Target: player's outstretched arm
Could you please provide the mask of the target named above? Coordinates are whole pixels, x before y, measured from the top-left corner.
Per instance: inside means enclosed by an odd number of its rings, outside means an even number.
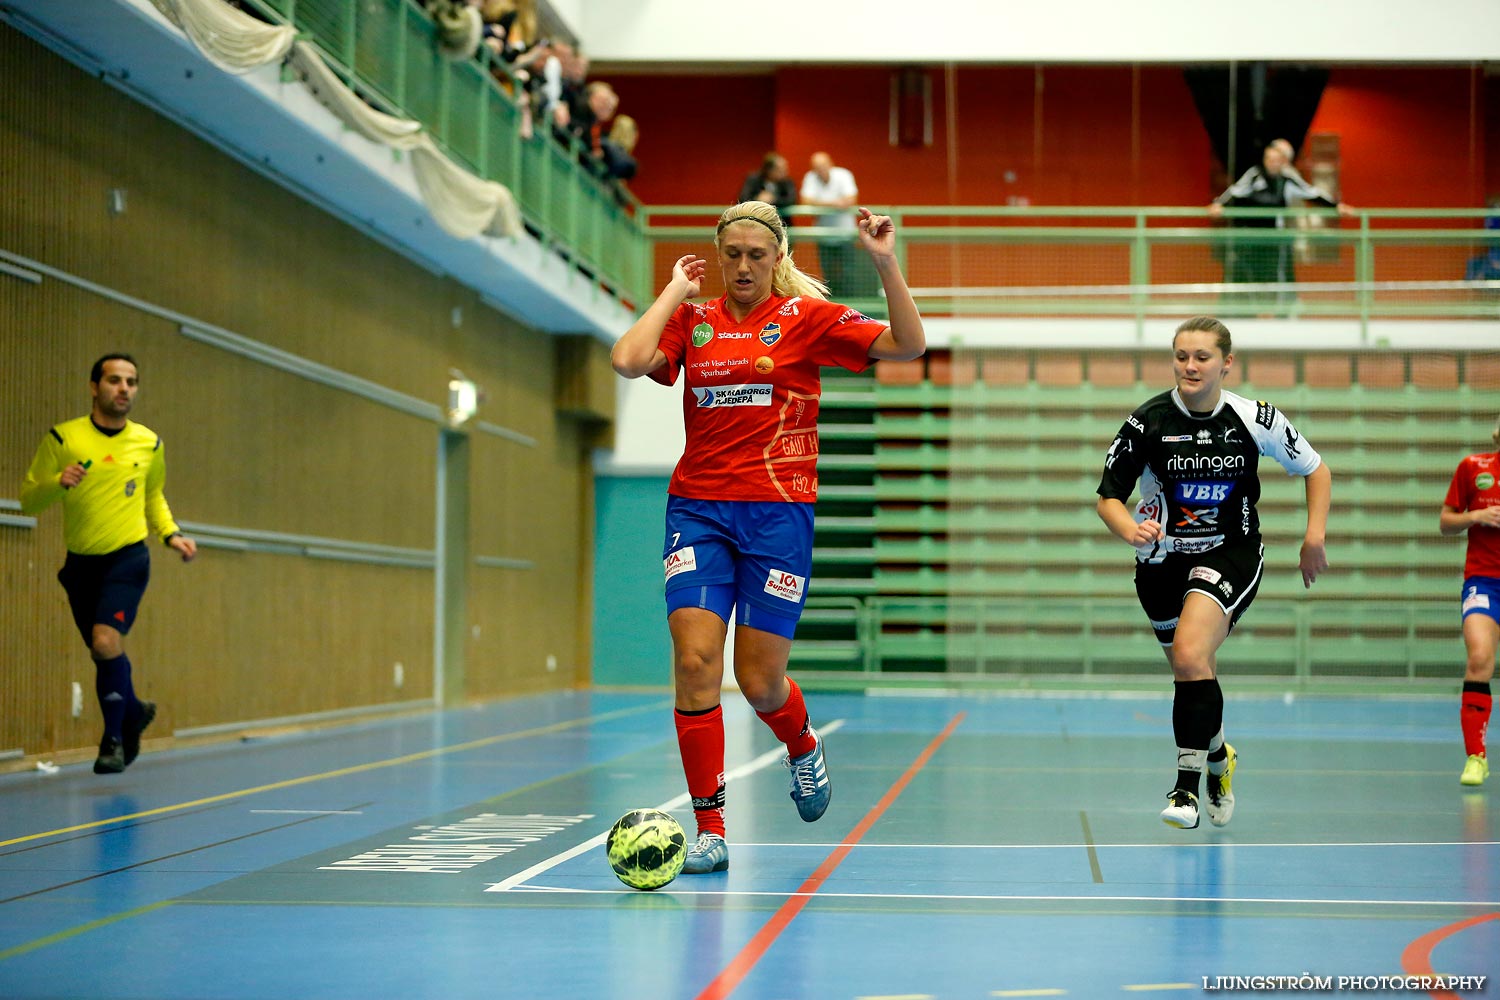
[[[660,338],[674,311],[684,302],[698,295],[707,262],[697,255],[689,254],[678,259],[673,265],[673,276],[655,301],[616,343],[611,353],[612,367],[625,378],[637,378],[653,371],[666,361],[666,356],[659,348]]]
[[[895,228],[891,217],[876,215],[861,207],[858,213],[858,239],[869,254],[881,279],[887,302],[890,325],[871,345],[868,351],[870,357],[888,360],[913,360],[926,352],[925,332],[920,315],[895,255]]]

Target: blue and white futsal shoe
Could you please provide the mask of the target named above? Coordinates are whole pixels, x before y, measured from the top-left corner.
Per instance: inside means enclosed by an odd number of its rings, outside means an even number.
[[[831,799],[831,784],[827,773],[823,741],[814,729],[815,747],[811,751],[796,758],[784,758],[784,763],[791,771],[791,797],[795,803],[801,819],[807,822],[815,822],[826,812]]]
[[[694,846],[686,853],[682,874],[703,874],[728,870],[729,858],[727,844],[723,837],[713,833],[700,833]]]

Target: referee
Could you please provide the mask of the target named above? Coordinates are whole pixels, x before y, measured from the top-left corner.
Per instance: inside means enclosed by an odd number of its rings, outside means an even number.
[[[43,440],[28,471],[20,495],[23,513],[36,514],[62,500],[67,558],[57,577],[67,593],[74,620],[96,664],[96,691],[105,725],[94,770],[98,774],[120,773],[138,756],[141,734],[157,713],[155,704],[137,699],[122,641],[134,621],[149,578],[148,529],[188,562],[196,553],[196,543],[179,531],[164,497],[165,464],[161,440],[153,431],[127,418],[139,386],[136,361],[128,354],[109,353],[94,363],[90,375],[92,413],[54,426]]]

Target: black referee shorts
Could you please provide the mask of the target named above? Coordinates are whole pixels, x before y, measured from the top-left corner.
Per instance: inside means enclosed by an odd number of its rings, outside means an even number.
[[[107,625],[123,635],[129,632],[149,581],[150,569],[149,550],[144,540],[103,555],[85,555],[69,552],[57,577],[67,594],[74,621],[86,645],[92,646],[92,629],[95,624]]]
[[[1263,570],[1263,548],[1257,539],[1223,545],[1207,552],[1188,555],[1171,553],[1161,563],[1137,563],[1135,577],[1137,595],[1159,643],[1164,647],[1172,645],[1181,610],[1189,591],[1198,591],[1213,599],[1230,617],[1230,631],[1249,607],[1257,593]]]

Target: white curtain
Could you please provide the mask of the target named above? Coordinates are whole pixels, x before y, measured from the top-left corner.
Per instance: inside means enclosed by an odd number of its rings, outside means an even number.
[[[231,73],[243,73],[284,57],[295,40],[296,32],[292,27],[267,24],[217,0],[151,0],[155,7],[174,24],[181,28],[206,56],[217,65]]]
[[[407,152],[420,195],[436,222],[451,235],[464,240],[482,233],[512,237],[521,231],[519,211],[512,193],[503,185],[477,177],[448,158],[425,133],[421,122],[395,117],[372,108],[338,77],[309,43],[295,41],[295,29],[266,24],[216,0],[150,0],[170,21],[180,27],[208,58],[229,72],[241,73],[285,58],[299,81],[347,127],[373,142]]]

